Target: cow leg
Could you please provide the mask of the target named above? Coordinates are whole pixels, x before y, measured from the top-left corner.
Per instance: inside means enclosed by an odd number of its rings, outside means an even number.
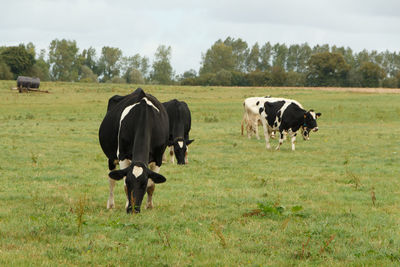
[[[115,207],[114,198],[114,189],[116,181],[110,178],[109,179],[109,187],[110,191],[109,194],[109,198],[107,202],[107,209],[111,209]]]
[[[151,178],[148,179],[147,188],[147,202],[146,207],[147,209],[151,209],[154,207],[152,198],[155,188],[155,184]],[[158,166],[153,162],[149,164],[149,168],[153,171],[157,173],[159,173],[160,167]]]
[[[280,136],[279,143],[276,149],[277,150],[279,150],[281,145],[282,145],[282,144],[284,140],[285,136],[283,131],[280,131]]]
[[[258,119],[256,119],[254,124],[255,128],[255,134],[258,141],[260,139],[259,135],[258,126]]]
[[[263,119],[261,120],[262,122],[264,133],[264,135],[266,143],[266,149],[270,149],[271,148],[269,140],[269,130],[267,124],[266,126],[266,121]]]
[[[291,135],[291,139],[292,151],[295,151],[295,145],[296,137],[297,133],[295,133],[291,132],[290,135]]]
[[[124,160],[119,162],[120,168],[120,169],[124,169],[128,167],[131,163],[131,161],[127,159]],[[126,183],[126,177],[124,177],[124,190],[127,198],[126,202],[125,209],[129,206],[129,199]]]
[[[173,146],[169,146],[170,151],[169,152],[170,156],[170,160],[173,165],[174,163],[174,147]]]

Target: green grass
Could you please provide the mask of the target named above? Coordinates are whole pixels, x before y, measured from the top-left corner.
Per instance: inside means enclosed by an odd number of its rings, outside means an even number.
[[[400,184],[399,180],[400,152],[400,95],[255,88],[184,87],[143,86],[144,90],[165,101],[175,98],[187,101],[192,113],[191,138],[195,139],[189,150],[189,165],[179,166],[166,163],[161,168],[161,173],[167,178],[167,182],[156,186],[153,211],[144,210],[140,215],[127,215],[124,208],[125,202],[122,182],[118,182],[115,191],[116,210],[106,210],[108,196],[107,161],[98,144],[98,129],[106,110],[108,98],[115,94],[127,94],[137,86],[108,84],[42,83],[41,89],[50,90],[51,94],[19,94],[8,89],[16,82],[4,82],[0,83],[0,266],[100,265],[105,266],[254,266],[281,265],[398,266],[400,262]],[[263,96],[268,94],[296,99],[306,108],[312,108],[322,113],[319,123],[319,132],[311,134],[311,140],[306,142],[298,138],[295,152],[291,151],[289,142],[285,141],[280,151],[266,150],[264,140],[248,139],[240,134],[243,99],[250,96]],[[276,146],[278,140],[273,140],[271,145]],[[372,194],[377,198],[373,204]]]

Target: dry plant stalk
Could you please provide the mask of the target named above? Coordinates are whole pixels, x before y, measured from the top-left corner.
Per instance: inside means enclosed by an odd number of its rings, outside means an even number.
[[[227,248],[227,245],[226,240],[222,232],[220,227],[215,223],[212,224],[212,229],[213,229],[215,234],[216,234],[220,241],[220,243],[223,248]]]
[[[374,206],[375,206],[376,198],[374,190],[374,187],[372,187],[371,190],[371,199]]]
[[[334,239],[335,238],[335,234],[333,234],[333,236],[332,234],[328,240],[327,240],[325,245],[322,247],[321,246],[320,253],[320,254],[324,253],[325,250],[330,244]]]

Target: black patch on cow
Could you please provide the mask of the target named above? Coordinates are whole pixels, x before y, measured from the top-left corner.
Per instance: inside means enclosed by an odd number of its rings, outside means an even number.
[[[258,106],[260,102],[258,100],[256,103],[257,107]]]
[[[274,127],[277,127],[278,123],[276,122],[274,122]]]
[[[269,126],[273,127],[277,113],[282,107],[285,103],[285,101],[269,102],[268,101],[264,103],[265,112],[268,116],[267,121]]]
[[[264,110],[264,108],[260,107],[259,110],[259,114],[261,114]]]

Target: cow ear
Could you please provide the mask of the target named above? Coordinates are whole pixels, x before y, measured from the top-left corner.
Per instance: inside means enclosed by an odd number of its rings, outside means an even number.
[[[193,141],[194,143],[194,139],[190,140],[188,140],[186,141],[186,145],[190,145]]]
[[[127,175],[129,167],[121,170],[119,170],[112,171],[109,173],[109,177],[114,180],[120,180]]]
[[[323,114],[320,113],[316,113],[316,118],[318,118]]]
[[[148,177],[152,179],[154,183],[164,183],[166,180],[166,178],[160,174],[159,174],[148,169],[147,168]]]
[[[307,112],[304,113],[304,118],[308,117],[307,116]]]

